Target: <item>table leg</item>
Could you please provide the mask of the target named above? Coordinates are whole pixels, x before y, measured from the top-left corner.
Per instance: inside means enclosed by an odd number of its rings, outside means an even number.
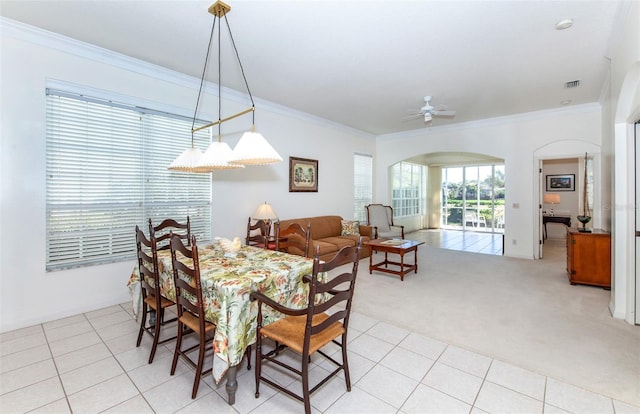
[[[373,266],[372,260],[374,252],[374,251],[373,247],[370,247],[370,263],[369,268],[370,274],[372,274]]]
[[[226,386],[225,386],[228,396],[228,404],[231,405],[235,404],[235,395],[238,387],[237,380],[237,366],[230,366],[226,374]]]
[[[415,273],[417,274],[418,267],[417,254],[417,246],[416,249],[414,251],[414,257]]]
[[[400,273],[401,281],[403,281],[404,273],[404,260],[403,262],[404,253],[402,252],[400,252]]]

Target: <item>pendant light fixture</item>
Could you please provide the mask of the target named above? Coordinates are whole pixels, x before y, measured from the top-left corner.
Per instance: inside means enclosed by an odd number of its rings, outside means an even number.
[[[281,157],[265,139],[260,134],[255,132],[255,106],[233,38],[226,15],[232,8],[221,1],[217,1],[207,9],[214,17],[197,99],[192,126],[192,147],[186,150],[168,167],[172,170],[206,173],[216,170],[244,168],[245,165],[263,165],[282,161]],[[224,18],[229,34],[230,41],[236,56],[251,103],[251,107],[245,110],[225,118],[221,117],[221,50],[220,21]],[[215,33],[216,23],[218,21],[218,120],[196,128],[195,123],[208,64],[209,56]],[[225,122],[248,113],[252,113],[252,131],[244,134],[233,152],[227,143],[221,141],[221,124]],[[217,141],[213,141],[204,154],[193,145],[193,134],[198,131],[218,125],[218,136]],[[246,138],[247,134],[252,134],[248,143]],[[249,150],[242,150],[246,145],[250,146]],[[237,148],[243,151],[236,155]]]

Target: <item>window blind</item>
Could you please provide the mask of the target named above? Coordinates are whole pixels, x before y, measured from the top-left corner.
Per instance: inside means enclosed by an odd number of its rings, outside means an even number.
[[[372,203],[373,179],[372,174],[373,157],[369,155],[354,153],[354,218],[364,223],[367,219],[366,215],[365,206]]]
[[[54,90],[47,88],[46,141],[46,226],[46,270],[53,270],[106,263],[130,259],[135,256],[135,226],[138,225],[148,233],[148,218],[157,223],[169,217],[183,223],[188,215],[191,219],[192,233],[199,239],[211,240],[211,201],[212,183],[210,174],[193,174],[171,171],[166,168],[174,158],[191,144],[191,119],[148,109]],[[194,136],[194,145],[204,149],[210,141],[209,135],[202,130]]]

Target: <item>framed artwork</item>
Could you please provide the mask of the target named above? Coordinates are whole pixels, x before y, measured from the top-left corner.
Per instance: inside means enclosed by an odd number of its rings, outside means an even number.
[[[311,159],[293,157],[289,157],[289,192],[318,192],[318,161]]]
[[[564,174],[562,175],[546,175],[546,191],[575,191],[575,174]]]

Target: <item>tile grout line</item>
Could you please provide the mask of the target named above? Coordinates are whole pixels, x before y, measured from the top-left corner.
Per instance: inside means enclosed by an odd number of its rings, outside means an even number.
[[[58,381],[62,389],[66,403],[68,408],[71,413],[73,412],[69,399],[69,395],[68,394],[60,373],[56,360],[51,349],[51,346],[45,329],[44,324],[41,324],[42,329],[47,345],[47,349],[48,347],[52,362],[56,371]],[[44,405],[43,407],[54,402],[54,400]]]

